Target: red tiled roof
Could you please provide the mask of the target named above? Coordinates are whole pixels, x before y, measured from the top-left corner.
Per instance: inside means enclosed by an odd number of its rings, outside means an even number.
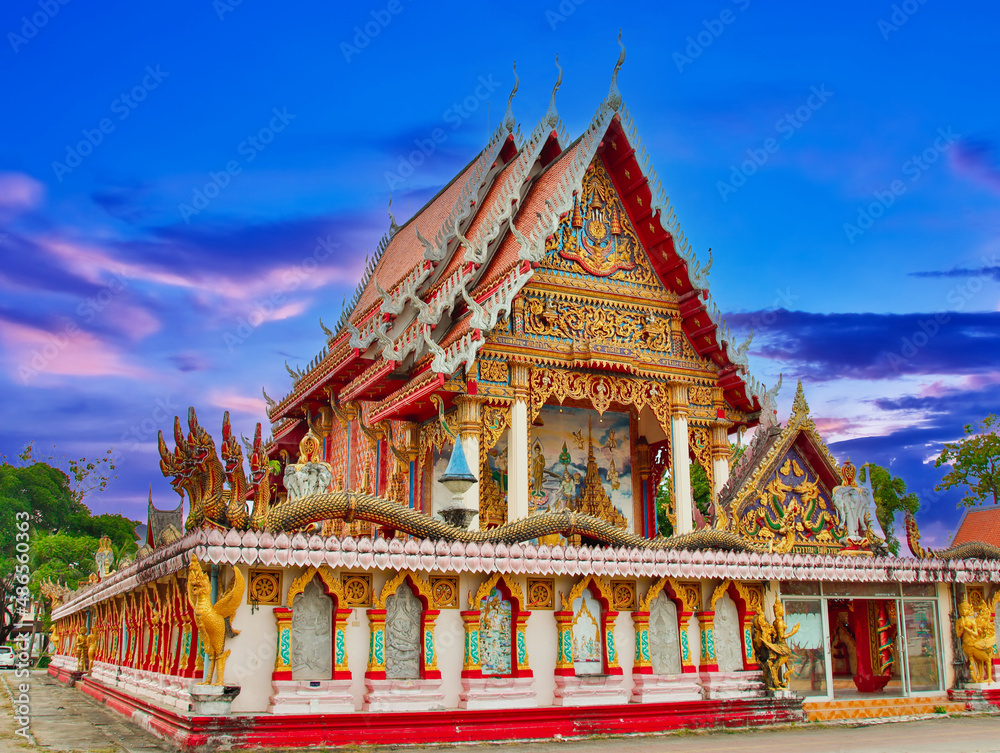
[[[538,219],[537,212],[547,214],[546,199],[551,199],[553,192],[571,165],[579,147],[579,140],[568,148],[540,175],[532,183],[527,194],[519,207],[517,215],[514,219],[514,224],[520,234],[527,235]],[[495,282],[518,263],[520,245],[513,233],[507,232],[490,260],[486,271],[476,286],[474,293],[490,288]]]
[[[351,317],[356,324],[378,300],[378,293],[375,286],[376,280],[383,290],[389,291],[403,279],[423,258],[424,249],[416,235],[417,229],[427,240],[432,240],[453,209],[465,184],[474,171],[480,158],[480,154],[422,209],[393,236],[381,257],[372,276],[365,288]]]
[[[952,543],[954,545],[975,541],[988,543],[1000,547],[1000,506],[983,509],[970,509],[966,511]]]

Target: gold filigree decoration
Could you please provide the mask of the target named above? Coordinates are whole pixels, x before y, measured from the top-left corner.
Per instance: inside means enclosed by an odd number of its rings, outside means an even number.
[[[507,503],[506,496],[494,476],[489,462],[489,453],[496,445],[503,433],[508,428],[510,421],[510,406],[485,404],[482,407],[482,434],[479,446],[480,489],[480,527],[483,531],[488,528],[501,525],[507,522]]]
[[[248,575],[247,603],[259,606],[280,606],[282,598],[281,588],[282,578],[282,571],[278,570],[255,568],[249,568]]]
[[[433,607],[436,609],[450,609],[459,608],[459,576],[451,575],[446,576],[431,576],[430,580],[433,597]]]
[[[669,386],[665,383],[648,380],[631,379],[601,374],[590,374],[551,368],[533,368],[530,375],[529,406],[529,423],[534,421],[542,407],[553,396],[560,404],[569,399],[590,403],[601,415],[613,405],[631,406],[639,410],[647,406],[651,408],[664,432],[670,437],[670,421]]]
[[[344,594],[340,578],[328,565],[324,564],[317,567],[310,567],[301,575],[292,582],[286,597],[286,603],[288,607],[294,608],[294,600],[305,588],[314,577],[318,576],[329,592],[336,597],[338,607],[344,603]]]
[[[712,458],[711,436],[709,430],[700,426],[694,426],[689,428],[690,447],[697,461],[705,472],[712,498],[715,499],[714,469]]]
[[[614,604],[611,584],[608,578],[592,575],[588,575],[573,586],[565,602],[565,608],[569,609],[576,598],[580,597],[585,589],[589,589],[595,596],[599,596],[605,600],[610,606]]]
[[[701,385],[692,385],[688,387],[689,399],[689,403],[697,405],[710,405],[713,403],[712,396],[712,387]]]
[[[371,607],[373,594],[371,573],[346,573],[342,575],[344,598],[344,606],[348,608],[367,608]]]
[[[430,583],[424,576],[414,571],[404,570],[398,572],[388,580],[373,605],[377,609],[384,609],[388,597],[394,595],[397,589],[404,581],[408,580],[417,593],[425,599],[428,605],[433,605],[434,599]]]
[[[648,286],[659,286],[658,278],[652,270],[623,204],[612,184],[610,177],[599,158],[595,158],[584,175],[580,193],[575,197],[573,208],[562,217],[558,229],[546,241],[546,255],[542,265],[551,269],[571,272],[584,271],[594,277],[625,281]]]
[[[527,580],[527,606],[529,610],[535,610],[537,609],[548,610],[554,609],[555,605],[554,600],[555,591],[554,586],[554,579],[550,578],[533,578],[529,577]]]
[[[590,344],[597,343],[624,344],[665,353],[671,354],[670,315],[665,313],[639,310],[628,310],[594,303],[560,299],[552,295],[532,292],[526,296],[525,315],[525,333],[544,337],[552,337]]]
[[[511,580],[499,573],[495,573],[481,584],[476,593],[473,601],[470,605],[469,609],[479,609],[483,601],[488,598],[492,590],[501,583],[506,587],[512,598],[517,601],[518,610],[523,610],[525,607],[525,601],[524,594],[519,583]]]
[[[620,579],[616,579],[611,581],[613,605],[613,609],[617,611],[633,611],[636,607],[636,583],[634,580]]]
[[[497,383],[507,383],[509,371],[507,363],[504,361],[488,359],[481,359],[479,362],[479,380]]]
[[[700,610],[700,588],[698,584],[680,583],[673,578],[666,576],[661,578],[652,584],[645,595],[638,601],[638,611],[647,612],[649,611],[653,601],[661,592],[665,592],[668,597],[678,602],[682,612],[695,612]]]

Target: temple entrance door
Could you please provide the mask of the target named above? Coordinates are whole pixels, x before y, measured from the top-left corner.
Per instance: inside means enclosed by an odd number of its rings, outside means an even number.
[[[901,637],[899,627],[900,604],[898,599],[829,599],[828,613],[834,696],[841,698],[860,695],[901,696],[906,694],[905,680],[906,674],[902,665]]]

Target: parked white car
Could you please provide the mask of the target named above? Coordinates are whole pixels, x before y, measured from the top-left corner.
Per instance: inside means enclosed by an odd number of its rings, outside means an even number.
[[[15,669],[15,653],[12,647],[6,646],[0,646],[0,669],[6,668],[11,669]]]

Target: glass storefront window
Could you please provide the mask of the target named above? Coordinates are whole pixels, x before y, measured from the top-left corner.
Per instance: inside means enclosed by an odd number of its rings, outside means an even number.
[[[903,603],[904,621],[906,634],[907,660],[909,672],[910,691],[935,691],[940,689],[939,654],[937,643],[937,630],[936,603],[932,601],[907,601]]]
[[[823,595],[827,597],[879,598],[894,598],[900,596],[900,583],[876,583],[836,582],[836,583],[823,583]]]
[[[789,663],[789,689],[806,696],[824,696],[828,693],[826,677],[826,652],[824,646],[824,633],[822,615],[822,602],[818,600],[799,600],[790,598],[782,601],[785,608],[787,625],[791,630],[797,623],[800,629],[787,640],[792,653]]]
[[[904,583],[902,586],[902,592],[904,597],[930,597],[932,598],[936,596],[936,584],[932,583]]]
[[[780,582],[780,593],[783,595],[820,595],[820,584],[816,582],[786,581]]]

